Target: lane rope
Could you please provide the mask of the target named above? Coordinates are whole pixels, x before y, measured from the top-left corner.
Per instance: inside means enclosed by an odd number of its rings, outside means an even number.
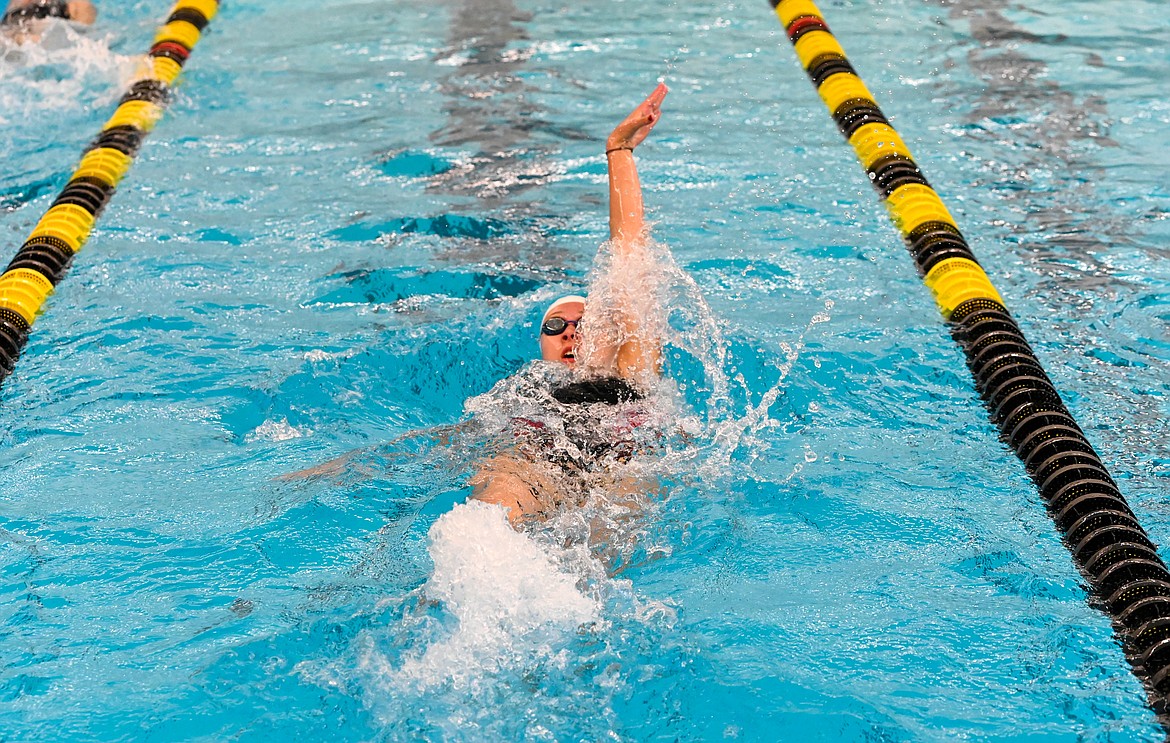
[[[990,279],[976,259],[953,218],[858,75],[812,0],[771,0],[775,10],[807,74],[880,195],[952,333],[963,350],[978,389],[1002,437],[1025,464],[1078,566],[1112,618],[1136,675],[1146,684],[1152,707],[1160,714],[1166,711],[1166,695],[1170,690],[1170,573],[1101,460],[1070,413]]]
[[[219,0],[178,0],[163,25],[158,29],[149,52],[141,64],[132,83],[112,115],[82,157],[72,176],[0,277],[0,384],[11,374],[37,316],[48,297],[64,275],[74,256],[85,244],[97,219],[127,172],[144,139],[160,118],[169,99],[170,89],[203,32],[218,10]]]

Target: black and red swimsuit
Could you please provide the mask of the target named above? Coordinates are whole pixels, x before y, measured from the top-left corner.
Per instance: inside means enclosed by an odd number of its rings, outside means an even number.
[[[512,432],[518,446],[530,459],[547,461],[570,473],[581,473],[594,470],[604,463],[627,462],[633,455],[646,448],[636,430],[649,419],[645,407],[637,404],[644,396],[626,381],[615,377],[601,379],[583,380],[562,385],[551,390],[555,416],[544,421],[539,417],[512,417]]]

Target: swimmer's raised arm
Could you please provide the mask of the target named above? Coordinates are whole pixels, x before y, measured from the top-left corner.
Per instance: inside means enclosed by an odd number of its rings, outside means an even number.
[[[660,83],[651,94],[614,128],[606,143],[610,203],[609,210],[611,246],[616,260],[633,259],[636,263],[645,245],[643,233],[645,225],[642,192],[633,151],[648,135],[661,117],[661,104],[668,91],[666,85]],[[614,368],[618,376],[634,382],[645,383],[660,371],[661,339],[644,327],[637,299],[627,296],[613,296],[612,319],[617,323],[621,340],[617,345],[602,345],[597,348],[594,357],[600,366]]]
[[[652,93],[627,116],[610,134],[606,143],[610,199],[610,238],[619,249],[633,245],[638,239],[644,226],[644,213],[641,187],[633,154],[633,150],[646,138],[661,116],[661,104],[668,90],[665,84],[660,83]]]

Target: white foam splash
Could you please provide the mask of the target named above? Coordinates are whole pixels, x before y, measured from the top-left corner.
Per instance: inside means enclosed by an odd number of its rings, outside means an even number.
[[[302,357],[305,361],[316,364],[332,361],[341,361],[349,359],[358,354],[357,349],[351,349],[335,352],[329,352],[322,349],[313,349],[303,353]]]
[[[561,570],[533,540],[509,527],[503,508],[471,500],[452,509],[432,526],[430,552],[435,569],[422,590],[427,598],[440,602],[455,620],[452,632],[406,658],[399,668],[388,668],[384,658],[372,651],[363,659],[364,670],[384,674],[391,688],[421,692],[437,686],[474,690],[486,679],[503,670],[524,668],[539,663],[554,662],[566,652],[560,645],[582,625],[598,620],[600,609],[599,600],[586,596],[576,588],[577,578]]]
[[[287,420],[283,418],[278,421],[266,421],[250,433],[245,436],[245,443],[252,443],[258,441],[280,442],[306,436],[312,433],[310,429],[299,429],[289,424]]]
[[[25,41],[19,44],[11,37],[0,35],[0,125],[18,123],[41,111],[59,112],[63,109],[81,109],[87,106],[104,106],[114,101],[132,78],[139,58],[115,53],[109,48],[113,37],[87,33],[66,22],[53,20],[46,22],[39,41]]]
[[[728,397],[728,381],[726,373],[727,344],[713,315],[694,279],[679,267],[667,247],[651,238],[647,232],[640,239],[641,249],[618,253],[609,242],[601,247],[589,276],[587,319],[592,332],[584,333],[580,354],[583,366],[589,365],[599,346],[615,347],[634,339],[648,345],[668,344],[673,347],[684,350],[700,361],[705,379],[701,381],[710,391],[707,414],[710,421],[724,416]],[[642,381],[660,387],[652,375]],[[605,332],[595,333],[600,326]]]

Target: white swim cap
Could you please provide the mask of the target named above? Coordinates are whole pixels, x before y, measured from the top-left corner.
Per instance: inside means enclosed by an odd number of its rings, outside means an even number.
[[[575,295],[568,295],[555,300],[547,309],[542,318],[542,323],[559,307],[571,303],[580,303],[584,304],[586,300],[585,296]]]

